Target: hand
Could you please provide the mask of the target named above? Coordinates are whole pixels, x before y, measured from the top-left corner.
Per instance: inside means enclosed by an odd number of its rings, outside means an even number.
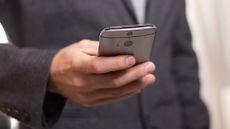
[[[126,55],[110,57],[98,57],[98,49],[99,43],[94,41],[84,40],[69,46],[59,51],[54,58],[51,65],[49,91],[60,94],[71,100],[72,100],[84,106],[89,107],[105,104],[121,100],[138,93],[144,88],[155,81],[155,77],[152,73],[155,69],[155,65],[151,62],[147,62],[134,66],[136,62],[133,56]]]

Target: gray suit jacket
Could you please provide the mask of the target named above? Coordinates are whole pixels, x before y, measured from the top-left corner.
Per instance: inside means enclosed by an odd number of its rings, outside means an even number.
[[[0,129],[10,129],[10,122],[9,118],[5,115],[4,116],[1,112],[0,114]]]
[[[156,76],[158,81],[152,86],[146,89],[139,95],[130,98],[124,101],[102,106],[91,108],[86,108],[76,103],[69,101],[66,104],[64,98],[46,91],[48,81],[49,69],[51,61],[54,55],[59,49],[82,39],[98,40],[98,36],[101,30],[106,26],[117,25],[136,24],[137,22],[134,12],[129,0],[0,0],[0,19],[6,31],[14,45],[0,45],[0,110],[5,113],[16,118],[22,122],[32,127],[40,129],[44,128],[51,129],[209,129],[209,120],[207,110],[200,98],[199,92],[200,86],[198,75],[198,69],[197,60],[191,45],[191,37],[185,14],[185,0],[148,0],[146,18],[146,23],[155,24],[158,28],[158,32],[156,42],[153,53],[153,60],[157,66]],[[62,114],[61,113],[65,103],[65,106]],[[53,127],[49,126],[55,123]]]

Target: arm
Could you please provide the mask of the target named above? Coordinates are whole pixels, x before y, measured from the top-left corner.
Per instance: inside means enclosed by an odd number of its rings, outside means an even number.
[[[9,45],[0,45],[0,60],[4,60],[4,62],[0,62],[1,73],[0,74],[0,85],[1,90],[0,93],[0,110],[5,113],[16,118],[21,121],[30,126],[39,129],[51,124],[57,120],[65,101],[65,99],[57,95],[57,93],[84,106],[94,106],[111,103],[112,102],[122,100],[138,93],[144,88],[155,81],[155,76],[151,74],[155,68],[153,62],[146,62],[137,66],[134,57],[127,55],[112,57],[98,57],[98,47],[99,43],[86,40],[73,44],[62,49],[58,52],[46,50],[42,50],[27,48],[19,48]],[[4,15],[4,20],[1,19],[6,27],[6,30],[11,37],[13,36],[7,28],[8,23],[16,19],[10,19],[7,12]],[[16,44],[20,45],[16,40],[12,40]],[[15,13],[12,9],[10,13]],[[17,24],[15,27],[19,27]]]
[[[174,19],[177,19],[175,25],[176,23],[174,30],[176,30],[174,36],[175,38],[173,46],[173,60],[172,73],[174,77],[177,86],[178,86],[180,101],[182,109],[182,117],[184,121],[184,129],[208,129],[209,127],[209,118],[207,110],[205,106],[200,97],[200,84],[198,76],[198,65],[195,53],[192,49],[191,40],[191,36],[187,21],[185,14],[185,1],[183,0],[179,0],[181,4],[177,4],[177,17]]]
[[[3,44],[5,45],[0,45],[0,93],[0,111],[10,116],[15,118],[23,123],[36,128],[41,128],[53,124],[58,118],[61,113],[63,107],[65,102],[64,98],[58,95],[47,92],[47,86],[49,78],[49,74],[50,66],[53,56],[56,54],[56,50],[54,51],[33,49],[29,48],[25,49],[21,49],[16,47],[12,45],[7,45]],[[0,0],[0,21],[1,21],[4,5],[5,0]],[[51,107],[56,106],[55,110]]]
[[[97,54],[98,42],[86,41],[85,40],[62,49],[55,55],[55,51],[42,50],[23,48],[19,48],[9,45],[0,45],[0,59],[5,61],[0,63],[0,82],[1,86],[0,97],[0,110],[5,113],[32,127],[39,128],[47,127],[52,124],[58,119],[65,101],[65,99],[57,95],[47,92],[47,89],[53,93],[60,94],[65,97],[83,105],[89,107],[111,103],[115,101],[119,101],[138,93],[145,87],[154,82],[155,78],[151,73],[154,71],[154,64],[150,62],[146,62],[133,67],[135,64],[135,59],[131,56],[103,57],[93,56]]]
[[[14,117],[20,121],[34,127],[40,128],[44,124],[48,124],[55,121],[59,116],[61,111],[64,104],[64,99],[61,97],[47,92],[47,87],[49,75],[50,64],[54,55],[57,51],[46,51],[34,49],[20,49],[10,45],[0,45],[0,68],[0,82],[1,86],[0,95],[0,110],[10,116]],[[52,112],[49,112],[51,107],[49,105],[50,103],[55,105],[55,110],[52,109]]]

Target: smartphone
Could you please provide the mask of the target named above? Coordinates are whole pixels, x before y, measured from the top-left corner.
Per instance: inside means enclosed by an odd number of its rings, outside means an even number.
[[[140,63],[145,62],[151,60],[152,51],[155,37],[156,33],[156,29],[157,29],[155,25],[147,24],[149,25],[134,25],[116,26],[108,27],[102,30],[99,37],[99,56],[107,56],[128,55],[133,55],[136,59],[137,63]]]

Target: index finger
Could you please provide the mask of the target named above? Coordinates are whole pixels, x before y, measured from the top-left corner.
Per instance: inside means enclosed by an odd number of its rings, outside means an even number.
[[[100,74],[112,72],[118,71],[122,70],[127,69],[135,65],[136,61],[136,59],[132,56],[127,55],[123,55],[123,56],[104,57],[91,57],[89,64],[87,68],[88,73]]]

